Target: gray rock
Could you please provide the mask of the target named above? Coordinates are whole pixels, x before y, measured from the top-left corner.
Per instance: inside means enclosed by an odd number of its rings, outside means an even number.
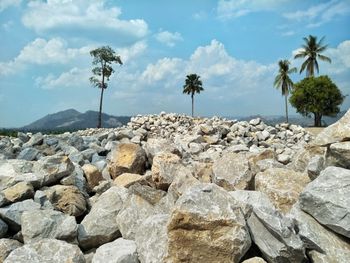
[[[279,154],[277,157],[277,161],[285,165],[289,163],[291,159],[290,155],[286,154],[282,153],[284,154]]]
[[[302,262],[306,259],[304,245],[300,238],[295,231],[296,226],[294,225],[293,221],[288,218],[281,215],[278,211],[265,206],[266,207],[254,207],[253,211],[247,222],[253,242],[257,245],[264,256],[268,261],[273,263],[288,262],[292,263],[297,262]]]
[[[158,214],[149,217],[140,224],[136,232],[135,240],[137,247],[137,251],[141,262],[146,263],[165,262],[165,259],[168,253],[167,223],[170,215],[164,214]]]
[[[3,263],[29,263],[27,262],[36,263],[60,263],[64,262],[77,263],[85,263],[85,259],[83,254],[80,250],[78,246],[69,244],[64,241],[53,239],[43,239],[33,243],[27,244],[12,251]]]
[[[319,224],[314,218],[301,210],[298,203],[293,206],[288,216],[297,221],[300,236],[306,246],[310,250],[308,253],[313,262],[326,263],[330,262],[339,263],[346,263],[350,257],[350,243],[345,239]]]
[[[234,201],[228,192],[214,184],[199,184],[192,187],[178,199],[172,211],[168,224],[168,256],[169,262],[200,262],[204,259],[208,262],[238,262],[250,247],[251,242],[245,220],[240,208]]]
[[[33,242],[38,241],[44,238],[48,238],[64,240],[68,242],[71,242],[75,240],[77,235],[77,229],[78,227],[76,222],[75,217],[66,215],[58,211],[50,210],[37,210],[35,211],[27,211],[23,212],[21,219],[21,224],[23,239],[25,243]]]
[[[38,190],[35,193],[34,198],[34,202],[35,202],[41,205],[42,208],[49,209],[54,209],[54,206],[52,205],[44,191]]]
[[[116,218],[119,212],[123,206],[123,200],[121,196],[123,189],[116,187],[111,187],[99,197],[96,203],[94,203],[89,214],[87,214],[81,223],[78,228],[78,237],[79,243],[82,248],[87,249],[94,248],[120,237],[120,233]]]
[[[23,244],[16,240],[4,238],[1,238],[0,241],[0,262],[4,262],[4,261],[9,254],[14,250],[22,246],[22,245]]]
[[[227,190],[244,189],[249,189],[251,186],[251,182],[253,178],[252,174],[250,170],[248,160],[246,155],[241,153],[225,153],[222,157],[214,161],[213,167],[213,171],[214,175],[213,178],[213,182],[223,187]]]
[[[0,239],[4,237],[8,230],[8,227],[6,223],[0,218]]]
[[[29,148],[24,148],[19,154],[17,157],[17,159],[28,160],[26,161],[31,161],[35,160],[39,153],[39,150],[35,149],[37,148],[27,147]]]
[[[93,256],[92,263],[107,263],[105,262],[112,263],[139,263],[138,257],[136,249],[136,243],[133,241],[120,238],[112,242],[103,245],[99,247],[96,251],[95,255]]]
[[[13,231],[18,231],[20,230],[22,213],[25,211],[37,210],[41,209],[39,204],[34,202],[34,201],[30,199],[20,202],[18,202],[2,208],[0,208],[0,216],[9,226]]]
[[[12,202],[23,201],[21,200],[32,198],[34,195],[34,189],[32,185],[30,183],[26,182],[20,182],[2,191],[3,194],[5,198],[8,202]]]
[[[337,166],[342,167],[348,169],[350,169],[350,142],[340,142],[342,143],[337,143],[331,144],[327,151],[326,158],[326,162],[327,166]]]
[[[36,162],[35,163],[33,169],[35,173],[38,173],[43,175],[44,176],[43,181],[40,185],[49,185],[55,183],[64,177],[70,175],[74,170],[74,166],[73,164],[68,157],[64,156],[50,156],[42,158]]]
[[[315,155],[317,156],[312,157],[309,162],[307,168],[307,172],[311,180],[314,180],[320,173],[324,168],[324,161],[325,163],[324,157],[320,155]]]
[[[317,135],[315,139],[312,143],[316,145],[322,146],[331,144],[336,142],[340,142],[344,141],[349,140],[350,136],[350,110],[347,111],[347,112],[340,120],[324,129],[324,130]]]
[[[24,143],[26,143],[30,138],[28,135],[22,132],[18,132],[17,134],[17,138],[18,138]]]
[[[29,141],[23,144],[23,148],[32,147],[37,145],[41,145],[43,142],[44,137],[43,136],[41,133],[35,133],[37,134],[33,134],[29,140]]]
[[[349,238],[350,238],[350,170],[336,167],[326,167],[317,178],[306,186],[300,196],[300,205],[301,209],[314,217],[317,221],[333,230],[334,231]]]
[[[75,147],[78,151],[82,151],[86,149],[87,147],[84,142],[83,138],[79,136],[75,135],[71,135],[73,136],[70,136],[68,142],[71,146]]]
[[[254,118],[256,119],[251,119],[249,122],[249,124],[255,126],[260,124],[261,123],[261,119],[259,118]]]

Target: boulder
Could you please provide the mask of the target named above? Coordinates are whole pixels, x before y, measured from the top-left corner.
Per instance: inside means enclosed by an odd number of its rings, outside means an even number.
[[[328,145],[333,143],[345,141],[350,139],[350,110],[347,111],[347,112],[340,120],[324,129],[324,130],[317,135],[315,139],[312,143],[315,145],[322,146]]]
[[[98,248],[92,259],[92,263],[107,263],[105,262],[112,263],[139,263],[138,257],[136,249],[136,244],[134,241],[121,238],[119,238],[114,241],[103,245]]]
[[[145,185],[138,183],[136,183],[129,187],[129,192],[130,194],[134,194],[139,196],[145,200],[149,203],[153,205],[156,205],[166,194],[166,192],[161,190],[156,189],[147,185]]]
[[[80,192],[78,188],[73,186],[56,185],[48,188],[44,191],[48,198],[51,204],[58,210],[66,214],[74,216],[80,216],[85,213],[87,208],[87,204],[84,195]]]
[[[285,213],[289,211],[293,205],[299,198],[300,193],[304,188],[310,181],[309,176],[305,173],[296,172],[292,170],[279,168],[271,168],[257,174],[255,178],[255,190],[265,193],[276,207],[278,209],[282,212]]]
[[[326,156],[326,165],[329,166],[337,166],[342,167],[348,169],[350,169],[350,142],[340,142],[342,143],[337,143],[331,144],[327,151]]]
[[[168,223],[168,261],[173,262],[238,262],[247,251],[251,244],[250,238],[244,217],[239,206],[234,201],[232,197],[225,190],[214,184],[198,184],[191,188],[178,199],[173,210]]]
[[[349,238],[350,238],[350,170],[337,167],[326,167],[317,178],[306,186],[300,196],[300,205],[301,209],[314,217],[319,222],[336,232]]]
[[[171,153],[164,152],[157,155],[153,158],[152,173],[152,179],[155,184],[156,188],[164,190],[167,190],[176,175],[177,171],[178,171],[179,167],[182,167],[179,156]]]
[[[299,203],[296,203],[293,207],[288,215],[290,217],[297,221],[300,236],[306,246],[310,250],[308,254],[312,261],[313,262],[326,263],[331,262],[338,263],[347,262],[350,257],[350,243],[345,239],[328,229],[319,224],[314,218],[300,209]]]
[[[145,171],[146,157],[145,151],[137,144],[129,143],[121,143],[116,146],[112,151],[111,157],[108,166],[109,172],[112,178],[114,179],[118,176],[123,173],[132,173],[141,174]]]
[[[128,173],[124,173],[120,175],[115,179],[114,180],[114,184],[121,187],[125,187],[127,188],[132,185],[143,180],[144,179],[141,175],[137,174]]]
[[[4,196],[9,202],[13,202],[22,201],[22,200],[32,198],[34,195],[34,189],[32,185],[30,183],[26,182],[20,182],[6,189],[2,192]]]
[[[266,263],[266,262],[263,258],[257,257],[253,257],[255,258],[251,258],[243,261],[242,263]]]
[[[320,155],[314,155],[310,160],[307,167],[307,172],[310,179],[313,180],[318,177],[318,176],[323,169],[324,169],[325,161],[324,157]]]
[[[10,229],[14,231],[15,232],[19,231],[21,226],[21,218],[22,214],[24,211],[39,210],[41,206],[37,203],[30,199],[21,202],[17,202],[8,206],[0,208],[0,217],[9,225]]]
[[[68,242],[73,242],[77,235],[77,230],[78,226],[74,217],[66,215],[58,211],[50,210],[37,210],[35,211],[27,211],[23,212],[21,219],[21,223],[23,239],[25,243],[33,242],[38,241],[44,238],[48,238],[64,240]]]
[[[55,183],[64,177],[70,175],[74,170],[74,166],[73,164],[67,156],[49,156],[42,158],[34,163],[33,171],[36,173],[42,174],[44,177],[42,183],[41,181],[41,185],[50,185]]]
[[[249,167],[249,163],[246,155],[242,153],[225,153],[222,157],[214,161],[213,167],[213,171],[214,175],[213,178],[213,182],[227,190],[233,190],[238,189],[242,190],[246,189],[250,189],[253,177],[252,173]]]
[[[64,241],[53,239],[43,239],[36,242],[27,244],[12,251],[3,263],[26,263],[30,262],[45,263],[60,263],[64,262],[75,263],[85,263],[85,259],[83,254],[80,250],[78,246],[69,244]]]
[[[99,171],[97,167],[91,164],[84,164],[82,167],[85,177],[87,181],[87,186],[90,188],[88,189],[92,189],[100,183],[100,182],[105,179],[102,177],[102,173]]]
[[[166,262],[165,259],[168,254],[168,247],[167,224],[170,215],[164,214],[155,214],[157,215],[150,216],[139,225],[135,236],[135,243],[136,241],[138,255],[141,262],[145,263]]]
[[[27,142],[23,144],[23,148],[32,147],[32,146],[41,145],[43,143],[43,139],[44,139],[43,135],[39,132],[40,133],[33,134]]]
[[[28,160],[26,161],[31,161],[35,160],[39,153],[39,150],[35,149],[37,148],[27,147],[29,148],[25,148],[18,154],[17,159]]]
[[[8,226],[7,225],[4,221],[0,219],[0,239],[4,237],[6,234],[8,230]]]
[[[145,144],[144,147],[147,157],[148,161],[152,166],[153,162],[153,158],[158,154],[162,152],[166,152],[175,154],[179,155],[180,154],[176,147],[169,140],[160,138],[149,138]]]
[[[80,246],[84,249],[89,249],[94,248],[120,237],[120,233],[116,218],[123,205],[123,200],[121,196],[123,194],[122,189],[116,187],[112,187],[102,194],[93,205],[90,212],[84,218],[78,228],[78,238]]]
[[[247,222],[252,240],[258,247],[268,262],[274,263],[287,262],[293,263],[294,262],[303,262],[306,260],[304,244],[295,231],[297,228],[293,221],[279,213],[278,211],[265,206],[266,207],[254,207],[252,212]]]
[[[23,244],[16,240],[4,238],[1,238],[0,241],[0,262],[2,263],[11,252],[16,249],[22,246],[22,245]]]

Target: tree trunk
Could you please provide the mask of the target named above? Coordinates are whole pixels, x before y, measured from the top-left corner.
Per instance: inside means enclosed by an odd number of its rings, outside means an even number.
[[[101,89],[100,102],[99,110],[98,123],[97,128],[101,128],[102,126],[102,104],[103,100],[104,88]]]
[[[322,120],[322,114],[318,113],[314,113],[314,126],[317,127],[321,127],[322,125],[321,118]]]
[[[194,117],[194,94],[191,95],[192,103],[192,117]]]
[[[287,94],[285,96],[285,104],[286,118],[286,122],[289,123],[288,116],[288,107]]]

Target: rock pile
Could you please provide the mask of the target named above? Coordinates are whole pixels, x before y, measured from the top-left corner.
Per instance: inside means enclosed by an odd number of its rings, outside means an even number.
[[[271,128],[259,119],[243,122],[218,118],[198,119],[176,114],[164,114],[133,117],[127,126],[115,129],[92,129],[58,135],[29,134],[19,133],[17,138],[3,137],[0,141],[0,262],[12,263],[31,262],[147,262],[151,263],[210,262],[347,262],[350,257],[350,126],[350,110],[339,122],[325,129],[323,133],[314,138],[301,127],[295,125],[281,124]]]

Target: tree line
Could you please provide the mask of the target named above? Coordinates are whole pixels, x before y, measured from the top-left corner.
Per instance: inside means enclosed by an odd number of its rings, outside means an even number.
[[[299,73],[306,72],[306,77],[295,85],[289,75],[297,72],[297,67],[290,68],[290,63],[287,59],[278,61],[279,70],[273,85],[278,89],[281,89],[282,94],[285,98],[285,102],[286,122],[288,123],[288,95],[291,94],[289,101],[293,107],[295,107],[298,113],[308,117],[312,114],[314,115],[314,126],[318,127],[322,126],[322,116],[333,116],[340,112],[339,106],[345,98],[337,87],[328,76],[323,76],[315,77],[315,72],[319,73],[319,67],[318,60],[331,63],[331,59],[322,54],[328,46],[323,44],[324,36],[318,42],[316,36],[309,35],[308,37],[303,38],[304,42],[300,51],[293,57],[296,59],[305,58],[305,61],[301,65]],[[114,71],[112,67],[112,63],[123,64],[119,55],[109,46],[103,46],[93,50],[89,53],[93,58],[93,63],[94,67],[92,70],[93,75],[89,81],[96,87],[101,89],[100,98],[98,123],[96,127],[101,128],[102,124],[102,107],[104,91],[108,86],[108,82]],[[192,118],[194,115],[194,95],[199,93],[204,90],[202,82],[199,75],[195,74],[190,74],[186,76],[183,93],[191,96],[191,106]]]

